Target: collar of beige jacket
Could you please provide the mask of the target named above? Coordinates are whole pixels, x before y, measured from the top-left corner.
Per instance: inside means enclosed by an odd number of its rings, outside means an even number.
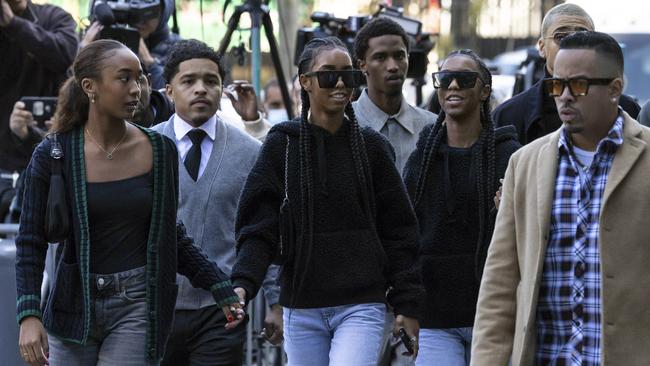
[[[648,136],[643,136],[644,130],[638,122],[630,117],[626,112],[622,112],[625,120],[623,129],[624,139],[623,143],[617,151],[614,158],[605,189],[601,206],[601,213],[607,206],[607,202],[609,198],[633,167],[646,147],[646,143],[643,138]]]
[[[549,135],[548,141],[540,148],[539,155],[537,190],[538,204],[538,217],[541,236],[543,241],[547,241],[552,203],[554,194],[558,162],[558,143],[563,127]],[[626,112],[622,112],[624,117],[624,126],[623,131],[624,139],[623,143],[616,153],[608,178],[600,211],[605,210],[608,199],[637,161],[646,146],[646,142],[642,139],[643,129],[640,124],[629,116]]]

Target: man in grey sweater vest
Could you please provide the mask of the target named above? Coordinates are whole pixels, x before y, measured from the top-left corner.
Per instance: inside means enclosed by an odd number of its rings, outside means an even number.
[[[172,49],[164,72],[167,94],[174,101],[176,112],[169,121],[156,125],[154,129],[168,137],[177,144],[179,159],[179,216],[196,244],[229,275],[235,260],[235,238],[234,229],[236,212],[241,189],[257,157],[260,143],[241,130],[225,122],[215,115],[219,105],[225,73],[219,57],[212,48],[199,41],[190,40],[177,43]],[[208,292],[192,288],[186,278],[177,277],[179,288],[174,323],[162,365],[241,365],[246,326],[242,323],[234,327],[216,305]],[[257,103],[254,94],[241,92],[233,106],[244,118],[257,115]],[[271,304],[277,303],[278,291],[276,282],[271,274],[266,291],[267,298]]]

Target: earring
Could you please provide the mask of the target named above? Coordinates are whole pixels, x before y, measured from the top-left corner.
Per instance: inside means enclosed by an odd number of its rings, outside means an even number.
[[[615,103],[616,102],[616,98],[615,97],[610,100]]]
[[[89,93],[88,96],[91,103],[95,103],[95,94],[93,93]]]

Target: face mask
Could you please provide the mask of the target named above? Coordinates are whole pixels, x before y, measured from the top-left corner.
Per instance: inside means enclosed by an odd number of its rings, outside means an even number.
[[[289,120],[288,115],[285,109],[269,109],[267,112],[267,119],[271,125],[274,125],[278,123],[283,122]]]

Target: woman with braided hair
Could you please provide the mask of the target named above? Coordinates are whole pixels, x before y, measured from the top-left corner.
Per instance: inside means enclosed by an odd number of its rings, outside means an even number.
[[[488,246],[491,239],[496,213],[493,198],[506,168],[510,155],[520,147],[516,139],[516,131],[509,126],[494,130],[490,112],[491,74],[481,59],[471,50],[452,51],[443,62],[439,72],[434,73],[434,86],[442,109],[437,122],[423,129],[416,147],[405,168],[405,181],[418,218],[420,250],[419,262],[423,283],[427,292],[420,335],[421,352],[416,365],[440,365],[451,366],[470,365],[471,335],[481,275]]]
[[[278,124],[270,131],[242,192],[236,226],[238,255],[232,274],[235,290],[248,301],[256,295],[268,266],[279,252],[283,261],[280,302],[284,306],[285,347],[290,365],[326,366],[331,365],[373,366],[377,364],[385,319],[386,293],[389,288],[387,302],[394,307],[398,323],[415,342],[417,347],[419,299],[424,295],[416,265],[417,245],[417,224],[403,183],[394,165],[394,155],[388,141],[377,132],[359,127],[350,103],[352,91],[360,82],[359,70],[354,70],[346,47],[336,38],[313,39],[306,45],[299,62],[302,103],[302,115],[292,121]],[[288,202],[291,225],[287,224],[287,211],[278,209]],[[293,226],[294,240],[287,240],[287,226]]]

